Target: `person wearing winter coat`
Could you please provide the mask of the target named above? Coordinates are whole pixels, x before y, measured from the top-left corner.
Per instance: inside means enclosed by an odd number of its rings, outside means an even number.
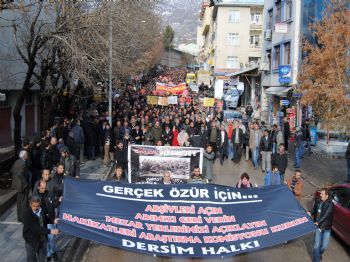
[[[145,126],[143,130],[144,141],[143,144],[146,145],[154,145],[154,138],[152,134],[149,130],[149,127],[147,126]]]
[[[28,152],[24,150],[22,150],[19,155],[19,159],[15,161],[11,169],[11,171],[13,178],[13,186],[16,191],[17,195],[17,221],[19,222],[23,222],[23,211],[27,207],[27,203],[30,191],[30,185],[28,182],[28,168],[26,164],[26,160],[28,159]]]
[[[173,134],[172,130],[170,130],[170,126],[166,124],[165,129],[162,133],[162,141],[164,146],[170,146],[172,144]]]
[[[287,184],[290,189],[298,200],[300,203],[304,186],[304,185],[303,181],[301,177],[301,172],[300,170],[296,170],[295,173],[295,175],[291,178],[287,180]]]
[[[104,159],[103,161],[105,165],[109,164],[111,160],[115,159],[114,158],[114,155],[113,155],[115,143],[114,138],[114,134],[108,122],[106,125],[106,129],[104,133],[103,141],[104,149]]]
[[[203,177],[200,173],[200,169],[199,167],[195,167],[193,170],[193,172],[190,179],[188,179],[187,183],[190,184],[204,184],[208,183],[208,178],[203,178]]]
[[[117,144],[116,150],[115,151],[115,155],[116,165],[122,167],[124,172],[128,171],[127,170],[128,164],[127,147],[128,146],[124,146],[124,143],[121,141],[120,140]]]
[[[142,145],[143,139],[144,139],[143,132],[140,128],[139,124],[136,124],[135,128],[133,129],[132,130],[130,134],[131,138],[132,142],[138,145]]]
[[[241,151],[243,144],[243,131],[239,126],[238,122],[236,121],[234,121],[234,127],[235,127],[232,133],[231,141],[233,145],[233,159],[234,163],[238,164],[240,162],[241,156]]]
[[[178,135],[178,142],[180,146],[182,146],[186,147],[190,145],[189,138],[189,136],[187,132],[185,131],[184,126],[183,126],[179,134]]]
[[[259,151],[260,143],[262,135],[263,135],[261,130],[259,127],[258,123],[254,123],[254,128],[250,130],[249,146],[252,153],[252,161],[255,169],[259,168],[258,167]]]
[[[277,166],[273,166],[272,169],[272,171],[267,171],[264,180],[264,184],[265,186],[274,185],[279,185],[281,184],[279,171],[278,170]]]
[[[176,125],[174,125],[172,131],[173,138],[172,139],[171,146],[179,146],[178,139],[178,135],[179,133]]]
[[[60,151],[61,155],[60,163],[63,163],[64,165],[65,174],[72,177],[79,178],[78,168],[78,164],[76,159],[75,156],[71,155],[70,156],[69,149],[65,146],[63,147],[62,147]]]
[[[163,130],[162,129],[160,125],[160,122],[158,121],[156,121],[155,126],[151,129],[151,133],[154,138],[154,143],[155,143],[160,140],[161,140]]]
[[[203,176],[209,180],[209,182],[211,182],[213,178],[213,166],[215,155],[215,153],[214,153],[211,145],[208,145],[206,149],[203,154]]]
[[[97,138],[97,127],[95,123],[93,118],[90,118],[89,121],[86,122],[85,127],[85,135],[86,139],[85,140],[85,144],[87,147],[87,154],[88,160],[94,160],[95,158],[95,146]]]
[[[276,165],[278,168],[281,178],[281,183],[284,183],[285,173],[286,170],[288,165],[288,157],[285,151],[285,149],[284,144],[280,144],[277,153],[273,154],[272,159],[272,165]]]
[[[80,153],[79,157],[79,161],[82,162],[83,162],[84,158],[84,150],[85,136],[83,128],[81,127],[81,123],[79,119],[77,121],[76,119],[76,124],[72,129],[74,139],[77,144],[79,148]]]
[[[272,143],[271,138],[267,129],[264,132],[264,136],[261,138],[260,143],[260,149],[262,156],[262,170],[263,172],[272,170],[271,169],[271,159]]]
[[[249,188],[253,187],[252,183],[249,180],[250,178],[248,174],[247,173],[243,173],[240,178],[240,181],[237,182],[236,187],[237,188]]]
[[[223,165],[224,160],[227,156],[228,154],[227,150],[228,140],[228,135],[225,129],[225,126],[223,125],[221,125],[220,130],[217,137],[217,147],[218,151],[220,154],[220,164]]]

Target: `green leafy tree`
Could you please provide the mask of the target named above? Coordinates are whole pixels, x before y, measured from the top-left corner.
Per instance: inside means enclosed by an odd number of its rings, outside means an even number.
[[[168,24],[164,30],[163,35],[163,44],[165,49],[169,49],[173,47],[172,43],[174,39],[175,33],[171,26],[169,25]]]

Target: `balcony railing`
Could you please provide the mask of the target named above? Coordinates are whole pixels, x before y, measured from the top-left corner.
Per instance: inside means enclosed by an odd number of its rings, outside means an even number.
[[[250,22],[250,30],[262,30],[263,28],[263,24],[259,22]]]

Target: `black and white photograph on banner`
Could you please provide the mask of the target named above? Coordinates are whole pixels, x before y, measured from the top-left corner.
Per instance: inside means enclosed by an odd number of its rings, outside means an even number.
[[[170,171],[172,175],[172,178],[189,179],[190,175],[190,164],[191,158],[181,158],[167,157],[145,156],[140,156],[139,160],[140,172],[140,176],[155,176],[162,177],[165,171]]]
[[[131,145],[129,148],[128,156],[129,162],[129,182],[133,183],[148,184],[155,184],[162,183],[164,173],[169,171],[171,183],[176,184],[186,183],[189,178],[194,167],[198,166],[202,170],[203,156],[203,151],[201,148],[183,147],[166,147]]]

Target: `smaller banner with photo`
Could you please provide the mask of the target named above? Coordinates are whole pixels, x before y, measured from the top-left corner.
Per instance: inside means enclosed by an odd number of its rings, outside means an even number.
[[[158,97],[158,105],[164,106],[168,106],[168,97]]]
[[[143,184],[155,184],[162,183],[163,173],[169,171],[171,175],[171,179],[172,183],[177,184],[186,183],[190,176],[193,169],[197,166],[202,170],[203,156],[203,148],[183,147],[152,146],[130,145],[128,154],[129,162],[129,182]]]
[[[157,105],[158,103],[158,96],[147,96],[147,104],[150,105]]]
[[[203,104],[204,107],[214,107],[215,100],[214,98],[204,97]]]
[[[169,104],[173,104],[177,105],[178,103],[178,97],[176,96],[169,96],[168,99],[168,104],[171,105]]]

